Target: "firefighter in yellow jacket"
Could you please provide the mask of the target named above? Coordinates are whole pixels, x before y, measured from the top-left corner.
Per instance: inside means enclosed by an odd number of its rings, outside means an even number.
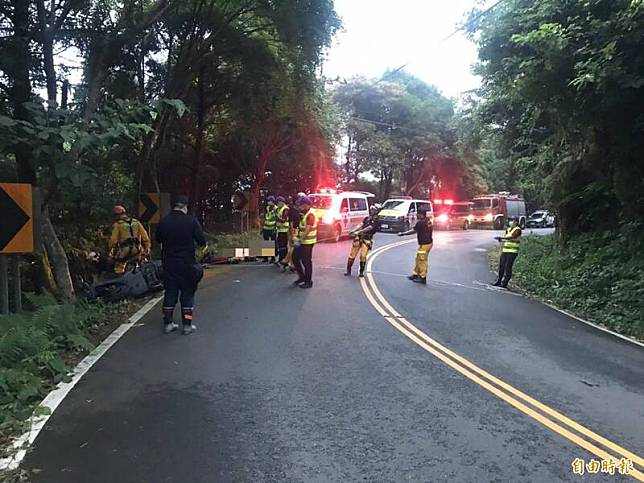
[[[109,251],[110,257],[115,261],[114,272],[119,275],[123,274],[129,262],[138,261],[144,256],[148,256],[151,248],[151,243],[148,234],[142,224],[137,220],[129,216],[123,206],[117,205],[113,209],[112,214],[115,221],[112,228],[112,233],[109,242]]]

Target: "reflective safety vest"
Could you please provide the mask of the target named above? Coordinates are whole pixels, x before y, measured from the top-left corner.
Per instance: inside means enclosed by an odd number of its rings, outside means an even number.
[[[502,253],[519,253],[520,242],[519,238],[513,238],[509,240],[504,240],[502,246]],[[514,226],[516,227],[506,229],[505,236],[508,238],[512,236],[516,230],[521,230],[519,226]]]
[[[276,226],[275,209],[269,206],[267,206],[264,217],[263,228],[265,230],[271,231],[275,230]]]
[[[287,204],[278,209],[278,219],[276,224],[278,233],[288,233],[289,229],[289,220],[284,218],[285,213],[288,209]]]
[[[305,213],[300,221],[299,228],[298,237],[301,243],[305,245],[317,243],[317,235],[318,219],[315,213],[312,209],[309,209],[306,214]],[[307,227],[307,220],[311,214],[314,218],[314,222],[312,227],[307,236],[305,238],[304,235],[305,231]]]

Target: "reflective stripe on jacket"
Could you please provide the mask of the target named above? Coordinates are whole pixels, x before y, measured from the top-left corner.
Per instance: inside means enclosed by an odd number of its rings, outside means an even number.
[[[317,233],[318,219],[315,213],[312,209],[309,209],[306,214],[304,214],[300,222],[299,227],[298,237],[303,245],[312,244],[317,243]],[[310,215],[314,217],[314,222],[307,236],[303,237],[307,227],[307,221]]]
[[[275,210],[271,206],[267,207],[264,215],[263,228],[264,230],[268,230],[270,231],[275,230],[276,225]]]
[[[288,233],[289,227],[289,222],[287,217],[286,220],[284,216],[286,209],[287,211],[289,206],[285,205],[278,209],[278,217],[276,225],[278,233]]]
[[[520,241],[518,238],[512,238],[512,237],[516,230],[519,230],[519,237],[521,231],[520,227],[516,226],[516,227],[506,229],[505,236],[506,238],[511,238],[510,240],[504,240],[502,246],[502,253],[519,253]]]

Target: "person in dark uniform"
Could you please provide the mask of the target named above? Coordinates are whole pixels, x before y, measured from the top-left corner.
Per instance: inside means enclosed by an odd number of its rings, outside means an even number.
[[[187,213],[188,197],[179,195],[172,199],[172,212],[161,220],[156,231],[156,241],[162,245],[163,282],[165,291],[163,305],[164,332],[169,333],[178,329],[178,325],[173,321],[173,314],[176,303],[180,300],[183,326],[182,334],[188,335],[194,332],[196,328],[193,322],[193,315],[195,295],[199,282],[203,275],[203,268],[196,262],[195,251],[196,246],[206,246],[206,240],[201,226],[195,217]]]
[[[360,252],[360,264],[359,277],[364,277],[364,271],[368,253],[373,248],[373,237],[379,228],[379,223],[377,217],[377,208],[374,206],[370,206],[370,216],[365,217],[360,227],[351,233],[354,238],[350,254],[347,263],[347,268],[344,276],[351,276],[351,271],[356,257]]]
[[[491,285],[506,288],[512,276],[513,265],[518,255],[520,246],[520,239],[522,231],[518,224],[518,220],[515,216],[508,219],[508,226],[503,237],[496,237],[497,240],[502,243],[502,251],[499,264],[498,279]]]
[[[418,220],[415,226],[409,231],[398,233],[398,237],[417,233],[418,247],[415,262],[415,267],[412,275],[408,277],[411,281],[418,283],[426,284],[426,279],[428,271],[428,255],[433,245],[433,229],[431,221],[427,217],[427,212],[422,208],[418,210]]]

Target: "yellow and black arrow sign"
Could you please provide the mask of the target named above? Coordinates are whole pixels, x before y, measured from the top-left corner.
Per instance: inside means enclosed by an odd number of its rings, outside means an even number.
[[[138,218],[142,223],[158,224],[162,216],[168,213],[169,209],[169,193],[141,193],[139,199]]]
[[[0,254],[23,253],[33,253],[34,244],[33,201],[32,186],[28,184],[10,183],[0,183]]]

